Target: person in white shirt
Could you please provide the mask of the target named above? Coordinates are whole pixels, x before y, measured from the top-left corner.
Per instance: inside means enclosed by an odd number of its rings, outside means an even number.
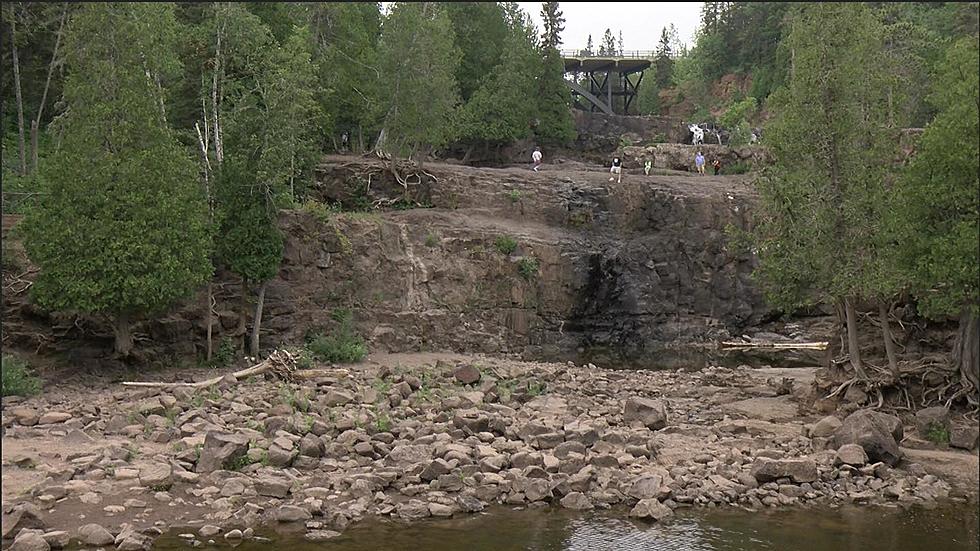
[[[539,147],[536,147],[533,153],[532,152],[533,170],[538,173],[541,163],[542,165],[542,154]]]
[[[609,177],[610,182],[614,180],[618,175],[617,183],[621,183],[621,166],[622,162],[620,157],[617,156],[613,159],[610,173],[617,176]]]

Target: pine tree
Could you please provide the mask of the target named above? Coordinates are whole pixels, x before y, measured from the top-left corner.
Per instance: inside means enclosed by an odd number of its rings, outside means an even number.
[[[593,35],[589,34],[588,37],[586,46],[585,51],[587,55],[593,55],[594,53],[594,48],[592,36]]]
[[[60,147],[42,173],[47,198],[23,221],[27,251],[41,271],[32,289],[34,298],[45,308],[106,315],[113,319],[116,352],[123,357],[132,354],[131,322],[139,317],[161,311],[205,281],[211,274],[206,206],[192,159],[175,139],[164,116],[162,91],[157,82],[179,69],[175,53],[177,30],[173,3],[98,3],[79,6],[66,31],[64,49],[70,74],[65,83],[65,97],[70,109],[64,120]]]
[[[454,36],[448,16],[440,4],[427,2],[423,3],[400,2],[394,4],[383,24],[379,49],[381,80],[387,84],[382,89],[380,105],[384,113],[382,134],[376,147],[394,154],[414,157],[419,154],[423,158],[428,150],[446,144],[452,137],[453,127],[451,119],[458,100],[457,86],[455,76],[460,57],[459,51],[454,45]]]
[[[615,38],[611,30],[608,28],[604,31],[602,42],[599,48],[599,54],[605,56],[611,56],[616,54],[616,45]]]
[[[564,29],[565,20],[559,6],[559,2],[543,2],[541,14],[544,29],[541,38],[541,46],[542,50],[557,49],[561,46],[561,33]]]
[[[672,80],[674,62],[672,56],[671,35],[666,27],[662,29],[660,41],[657,48],[655,60],[656,74],[656,86],[661,89],[669,86]]]
[[[575,129],[571,111],[571,93],[564,81],[564,63],[558,50],[551,48],[545,50],[542,69],[542,76],[538,79],[537,102],[537,123],[535,127],[535,134],[541,142],[553,145],[569,145],[575,138]]]
[[[443,4],[452,24],[456,46],[462,55],[455,76],[459,86],[461,101],[466,102],[486,77],[500,62],[508,32],[503,9],[499,3],[487,2],[452,2]]]
[[[794,71],[788,84],[771,98],[776,117],[767,128],[766,139],[775,161],[758,184],[761,198],[761,216],[754,230],[760,257],[759,274],[772,303],[788,309],[811,303],[837,303],[845,314],[850,362],[858,376],[865,377],[858,341],[855,305],[860,300],[873,299],[878,291],[873,283],[877,252],[874,246],[883,213],[880,204],[889,160],[894,153],[895,135],[887,131],[886,95],[887,79],[881,57],[881,30],[867,8],[859,4],[806,4],[793,19],[787,45],[795,51]]]
[[[936,118],[928,125],[917,146],[918,151],[895,191],[895,216],[892,222],[896,243],[900,245],[897,260],[907,277],[921,313],[932,318],[959,317],[959,334],[954,344],[953,361],[959,370],[965,391],[974,405],[980,402],[980,325],[978,321],[978,296],[980,292],[980,257],[976,239],[980,231],[980,207],[978,165],[980,154],[980,73],[980,58],[977,37],[961,38],[951,45],[935,73],[929,101],[938,111]]]

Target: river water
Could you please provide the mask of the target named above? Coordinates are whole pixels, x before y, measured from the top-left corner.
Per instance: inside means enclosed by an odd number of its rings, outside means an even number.
[[[753,512],[732,508],[679,510],[674,518],[660,524],[627,520],[625,509],[584,514],[553,508],[525,510],[495,508],[484,513],[445,520],[431,520],[407,524],[395,521],[366,520],[351,527],[337,538],[313,544],[302,539],[302,532],[265,533],[271,541],[247,541],[236,547],[237,551],[266,551],[282,549],[292,551],[596,551],[976,551],[980,542],[980,509],[976,504],[948,504],[930,509],[918,507],[907,509],[879,507],[807,508]],[[159,551],[188,550],[188,543],[172,535],[160,539],[153,548]]]

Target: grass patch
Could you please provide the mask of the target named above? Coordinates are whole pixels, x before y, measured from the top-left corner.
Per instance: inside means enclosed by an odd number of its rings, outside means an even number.
[[[506,235],[496,237],[495,244],[498,251],[503,254],[508,255],[512,254],[517,249],[518,243],[513,237]]]
[[[521,192],[518,190],[512,190],[508,192],[508,196],[511,201],[511,202],[515,203],[521,200]]]
[[[5,354],[2,357],[2,364],[0,364],[0,370],[2,370],[2,396],[31,396],[40,392],[42,385],[42,380],[34,374],[33,370],[26,361],[15,356]]]
[[[351,311],[344,309],[335,310],[332,317],[340,324],[337,330],[327,336],[321,333],[310,335],[307,340],[307,349],[313,358],[319,361],[334,363],[354,363],[363,359],[367,354],[367,349],[363,338],[354,331]]]
[[[425,245],[430,248],[434,248],[438,245],[439,241],[438,237],[432,232],[429,232],[425,239]]]
[[[537,276],[539,269],[539,261],[534,257],[523,257],[518,264],[518,270],[523,279],[530,280]]]
[[[927,440],[935,444],[942,445],[948,445],[950,438],[949,430],[945,426],[931,422],[925,435]]]
[[[745,174],[751,171],[751,165],[742,161],[738,161],[730,165],[726,165],[721,167],[720,174],[722,175],[726,175]]]
[[[311,199],[306,201],[301,205],[300,210],[312,215],[315,218],[322,223],[326,223],[330,221],[333,214],[339,211],[335,208]]]

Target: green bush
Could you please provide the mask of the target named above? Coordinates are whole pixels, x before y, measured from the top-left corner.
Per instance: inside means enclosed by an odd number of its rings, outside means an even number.
[[[521,198],[521,193],[520,191],[515,189],[508,192],[508,197],[510,198],[511,202],[518,202]]]
[[[949,430],[943,425],[935,423],[930,423],[927,431],[925,437],[927,440],[935,444],[941,445],[948,444],[950,440]]]
[[[723,166],[721,170],[721,175],[744,174],[749,173],[751,169],[751,165],[742,161],[737,162],[727,166]]]
[[[38,393],[41,388],[42,382],[33,372],[27,362],[14,356],[7,355],[3,355],[0,367],[0,371],[2,371],[2,396],[9,396],[13,395],[22,396],[30,396]]]
[[[518,270],[520,274],[524,279],[529,280],[533,279],[537,275],[539,268],[539,264],[537,259],[533,257],[523,257],[518,264]]]
[[[513,237],[504,235],[505,236],[499,236],[495,241],[495,245],[499,252],[506,255],[510,255],[517,249],[518,243]]]
[[[333,363],[354,363],[363,359],[367,354],[366,344],[361,336],[356,334],[353,328],[351,311],[344,309],[339,309],[334,311],[332,315],[333,319],[339,323],[338,329],[329,335],[319,333],[308,336],[307,349],[315,360]]]

